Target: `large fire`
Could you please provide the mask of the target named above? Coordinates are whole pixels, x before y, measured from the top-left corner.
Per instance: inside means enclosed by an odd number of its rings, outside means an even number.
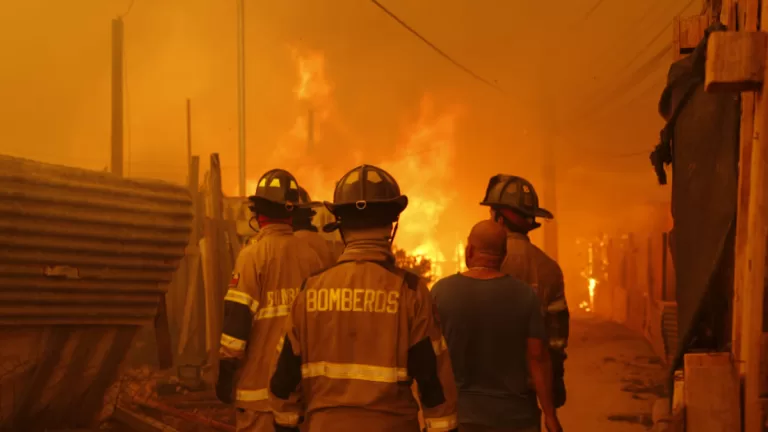
[[[332,200],[334,182],[348,169],[362,163],[375,164],[387,170],[397,179],[403,193],[409,197],[408,209],[402,214],[395,242],[397,247],[405,250],[409,255],[432,261],[433,279],[442,276],[442,265],[448,259],[456,262],[457,269],[463,269],[463,246],[446,248],[451,253],[445,254],[437,231],[440,218],[452,199],[449,186],[453,181],[451,174],[454,152],[454,130],[457,110],[438,109],[428,95],[422,98],[419,116],[405,132],[392,157],[385,160],[371,160],[365,157],[365,148],[346,149],[335,153],[331,159],[323,160],[323,155],[313,154],[311,146],[323,140],[323,132],[331,129],[344,135],[349,134],[333,105],[333,87],[325,77],[325,59],[322,53],[294,49],[291,54],[296,64],[298,81],[294,91],[298,112],[293,126],[275,146],[275,150],[264,162],[262,169],[281,167],[292,172],[315,200]],[[255,190],[257,178],[250,178],[248,190]]]

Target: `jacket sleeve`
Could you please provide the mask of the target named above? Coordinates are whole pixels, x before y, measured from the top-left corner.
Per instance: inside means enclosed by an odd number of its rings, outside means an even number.
[[[304,293],[302,285],[302,290],[292,304],[291,311],[285,321],[285,333],[280,339],[277,346],[277,354],[272,369],[272,374],[269,385],[269,399],[274,418],[276,431],[297,431],[298,425],[303,422],[305,409],[301,395],[301,385],[302,374],[301,369],[302,359],[300,334],[299,332],[304,314]]]
[[[238,362],[244,358],[248,341],[251,335],[253,317],[258,310],[260,289],[255,267],[248,253],[248,247],[242,251],[237,260],[224,301],[224,319],[219,352],[221,361],[229,360]]]
[[[563,272],[558,268],[554,274],[554,278],[551,284],[548,288],[544,314],[549,338],[549,344],[551,351],[564,352],[568,344],[569,330],[569,322],[570,318],[568,306],[565,295]]]
[[[441,330],[436,308],[430,293],[423,281],[419,281],[413,296],[414,300],[412,312],[407,367],[409,375],[415,379],[417,386],[427,431],[434,432],[454,431],[458,429],[457,414],[457,394],[452,367],[446,343]]]

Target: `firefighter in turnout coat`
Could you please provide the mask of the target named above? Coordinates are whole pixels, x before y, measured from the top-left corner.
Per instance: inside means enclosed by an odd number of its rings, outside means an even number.
[[[424,281],[414,274],[396,267],[391,247],[400,214],[408,203],[392,176],[377,167],[362,165],[349,172],[337,183],[333,203],[324,203],[337,220],[323,228],[327,233],[339,228],[346,248],[334,266],[308,278],[303,285],[287,319],[285,336],[277,346],[279,353],[270,385],[270,398],[278,432],[305,430],[311,432],[418,432],[420,427],[418,418],[419,406],[411,387],[415,379],[427,431],[457,431],[456,406],[457,393],[446,343],[442,335],[430,294]]]
[[[309,275],[322,269],[322,262],[315,252],[304,242],[293,235],[291,216],[297,207],[299,199],[297,182],[291,174],[283,170],[271,170],[262,176],[258,183],[255,195],[249,198],[251,210],[258,223],[259,231],[252,243],[242,250],[238,257],[224,301],[224,319],[220,350],[220,365],[216,390],[218,398],[225,403],[234,403],[237,408],[236,419],[237,431],[250,432],[273,431],[273,421],[268,401],[269,368],[275,355],[275,347],[283,331],[283,322],[303,280]]]
[[[531,285],[537,293],[541,304],[547,330],[552,363],[555,406],[560,407],[565,404],[566,394],[564,379],[564,365],[569,333],[569,312],[564,290],[564,278],[559,264],[531,242],[528,233],[541,226],[535,218],[553,219],[552,213],[539,207],[537,195],[531,183],[520,177],[499,174],[490,179],[482,205],[491,207],[491,218],[507,229],[507,254],[500,270]]]
[[[326,240],[318,231],[317,227],[312,224],[312,220],[317,212],[312,208],[323,204],[321,203],[312,201],[304,188],[299,187],[300,203],[302,207],[294,210],[294,214],[292,219],[293,223],[294,235],[306,241],[321,259],[325,268],[329,267],[336,262],[336,258],[333,253]]]

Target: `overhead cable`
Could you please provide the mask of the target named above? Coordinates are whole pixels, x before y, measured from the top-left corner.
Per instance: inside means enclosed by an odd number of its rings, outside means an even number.
[[[423,42],[438,54],[475,79],[496,90],[502,93],[506,92],[496,84],[484,78],[476,73],[453,58],[427,39],[380,3],[378,0],[371,0],[372,3],[378,7],[389,16],[404,28]]]

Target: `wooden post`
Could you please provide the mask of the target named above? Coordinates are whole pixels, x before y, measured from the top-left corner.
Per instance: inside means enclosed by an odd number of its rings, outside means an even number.
[[[223,303],[229,273],[223,267],[222,253],[225,249],[222,214],[223,210],[223,196],[221,186],[221,172],[218,154],[212,154],[210,158],[210,169],[208,178],[207,213],[205,228],[205,245],[206,251],[205,256],[206,266],[205,279],[207,332],[208,365],[216,368],[218,364],[218,353],[223,315]]]
[[[707,81],[712,88],[742,91],[752,91],[756,85],[755,75],[757,70],[762,77],[755,99],[755,110],[751,136],[751,148],[749,148],[749,121],[743,118],[750,115],[749,96],[745,99],[746,106],[742,113],[742,129],[739,171],[739,198],[738,202],[735,277],[735,301],[733,335],[734,341],[733,354],[738,362],[743,363],[744,391],[744,419],[746,432],[763,431],[765,419],[764,407],[766,394],[760,379],[765,369],[766,358],[762,351],[764,313],[766,241],[768,234],[768,211],[765,194],[768,189],[768,178],[765,171],[768,160],[768,151],[762,135],[768,133],[768,96],[764,92],[766,77],[765,61],[768,48],[768,34],[757,30],[758,0],[746,0],[738,5],[745,10],[744,23],[746,32],[712,33],[707,56]],[[760,28],[766,29],[768,3],[763,1]],[[746,54],[752,58],[745,59]]]
[[[123,23],[122,18],[118,17],[112,21],[112,57],[111,61],[112,65],[111,84],[112,97],[111,134],[111,172],[119,176],[123,176],[124,161],[123,146],[123,65]]]
[[[661,268],[662,272],[661,277],[661,302],[669,301],[668,290],[667,272],[668,270],[667,264],[668,256],[668,233],[663,231],[662,236],[662,255]]]
[[[188,167],[192,168],[192,141],[191,118],[191,103],[190,99],[186,99],[186,127],[187,149],[187,153]],[[197,185],[195,185],[194,191],[197,192]],[[188,177],[188,183],[191,179],[191,177]],[[198,170],[199,168],[199,158],[198,160]]]

